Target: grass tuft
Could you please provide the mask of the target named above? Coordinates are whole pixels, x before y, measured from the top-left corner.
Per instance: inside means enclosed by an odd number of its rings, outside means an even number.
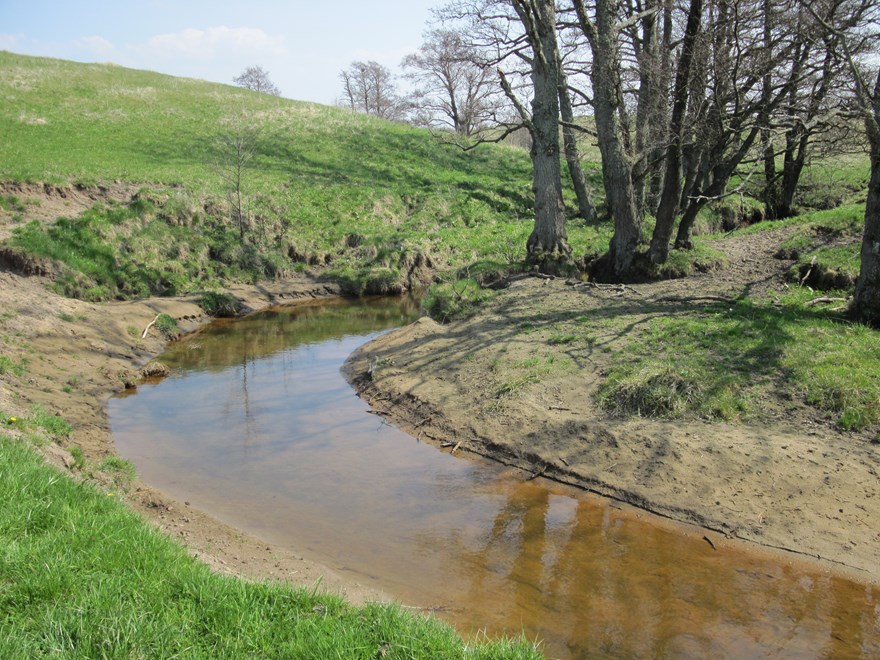
[[[422,302],[423,308],[430,316],[439,322],[443,323],[462,318],[473,312],[475,308],[491,297],[492,291],[482,288],[474,279],[468,278],[453,281],[434,284],[427,291]]]

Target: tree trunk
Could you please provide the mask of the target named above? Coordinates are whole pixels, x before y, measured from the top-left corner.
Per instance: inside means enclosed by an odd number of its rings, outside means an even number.
[[[589,194],[578,151],[575,130],[572,125],[575,120],[567,83],[567,77],[563,70],[561,60],[558,56],[558,47],[557,49],[557,65],[559,73],[559,97],[561,117],[563,122],[562,130],[565,156],[576,197],[578,202],[579,216],[587,222],[593,222],[596,218],[596,211]]]
[[[557,272],[570,262],[571,249],[567,241],[565,226],[565,212],[562,194],[559,136],[559,71],[557,65],[557,54],[555,6],[553,0],[540,0],[533,3],[516,2],[515,6],[526,24],[533,51],[531,66],[534,91],[532,106],[532,137],[533,187],[535,203],[535,221],[533,230],[527,241],[527,262],[545,272]]]
[[[858,320],[876,327],[880,327],[880,70],[878,70],[876,82],[870,99],[871,103],[872,116],[866,118],[866,128],[870,144],[871,160],[871,174],[867,196],[865,212],[865,227],[861,252],[861,267],[856,286],[852,310]]]
[[[787,143],[784,157],[782,178],[779,186],[774,189],[776,196],[773,208],[775,215],[768,215],[766,219],[779,219],[791,217],[794,213],[793,207],[794,203],[794,198],[804,166],[805,166],[809,136],[805,133],[800,134],[790,131],[793,136],[787,136]],[[797,145],[794,144],[794,137],[797,137]]]
[[[610,0],[597,0],[595,27],[589,20],[582,0],[576,0],[575,4],[581,26],[589,40],[593,57],[591,76],[594,93],[594,109],[598,141],[602,159],[603,182],[607,201],[614,221],[614,233],[609,246],[609,258],[612,271],[615,277],[623,277],[630,271],[638,245],[642,237],[641,219],[637,212],[632,180],[632,167],[627,157],[619,109],[622,103],[617,53],[615,19]]]
[[[861,252],[861,268],[855,291],[853,310],[858,320],[876,327],[880,327],[880,153],[876,153],[872,159],[871,175],[865,211],[865,228]]]
[[[661,197],[657,212],[655,229],[652,238],[650,250],[651,261],[656,264],[664,263],[668,257],[670,240],[681,191],[681,167],[683,123],[688,100],[689,81],[695,41],[698,33],[702,16],[702,0],[691,0],[681,54],[677,68],[665,175]]]

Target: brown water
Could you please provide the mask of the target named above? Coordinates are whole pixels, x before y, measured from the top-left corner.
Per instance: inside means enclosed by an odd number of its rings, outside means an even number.
[[[728,657],[880,657],[880,589],[851,582],[815,567],[726,546],[714,551],[698,531],[665,522],[566,487],[488,462],[454,457],[404,434],[370,414],[338,372],[352,350],[380,331],[408,322],[416,312],[411,302],[386,300],[287,308],[213,326],[173,347],[161,359],[177,371],[173,377],[140,387],[136,395],[111,400],[109,414],[118,450],[134,462],[144,481],[235,526],[276,543],[288,545],[412,605],[432,608],[466,635],[481,630],[543,639],[549,656]]]

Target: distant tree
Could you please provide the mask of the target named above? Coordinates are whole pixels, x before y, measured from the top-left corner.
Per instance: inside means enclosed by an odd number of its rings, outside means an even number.
[[[268,94],[276,96],[280,96],[281,92],[274,83],[270,80],[268,72],[259,66],[248,66],[240,75],[233,78],[233,82],[239,86],[254,91]]]
[[[441,125],[451,128],[461,135],[470,136],[483,129],[493,114],[493,99],[496,89],[494,73],[490,67],[482,66],[477,62],[477,56],[461,34],[452,30],[435,29],[425,35],[423,44],[418,52],[405,56],[401,65],[406,72],[405,77],[417,85],[412,100],[416,123],[431,126]]]
[[[398,93],[393,75],[389,69],[374,61],[354,61],[349,68],[339,73],[343,86],[341,104],[353,110],[385,119],[396,120],[402,119],[405,113],[405,105]]]

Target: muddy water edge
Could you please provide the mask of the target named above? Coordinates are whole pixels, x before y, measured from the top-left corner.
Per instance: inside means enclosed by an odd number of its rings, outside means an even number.
[[[143,481],[226,522],[273,543],[291,547],[359,581],[391,593],[403,603],[432,612],[453,624],[465,635],[503,633],[544,640],[546,653],[552,657],[617,656],[734,657],[753,656],[839,657],[880,656],[880,590],[816,566],[738,544],[711,545],[699,529],[673,523],[489,461],[450,454],[399,431],[370,412],[339,373],[346,356],[376,334],[409,322],[419,313],[412,300],[343,301],[273,309],[235,321],[218,322],[176,344],[160,359],[175,370],[171,377],[142,385],[136,393],[110,400],[109,416],[118,452],[134,462]]]

